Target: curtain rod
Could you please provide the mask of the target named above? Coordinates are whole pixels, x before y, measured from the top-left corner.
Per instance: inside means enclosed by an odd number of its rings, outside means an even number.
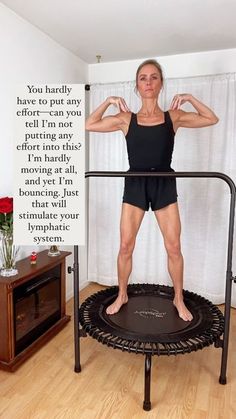
[[[113,82],[97,83],[85,84],[85,89],[86,91],[90,91],[91,86],[95,86],[97,85],[104,86],[102,85],[106,86],[107,84],[112,85],[126,83],[135,83],[135,80],[128,80],[126,81],[117,81]]]

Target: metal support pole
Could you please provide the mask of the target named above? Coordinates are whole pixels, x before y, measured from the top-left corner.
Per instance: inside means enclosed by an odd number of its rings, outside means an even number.
[[[231,298],[233,277],[232,270],[232,259],[233,245],[234,223],[235,201],[236,197],[235,196],[235,187],[231,191],[230,211],[229,220],[228,243],[227,266],[226,276],[225,299],[225,303],[224,318],[225,316],[224,330],[223,345],[221,363],[221,370],[219,380],[220,384],[226,384],[227,380],[226,375],[227,365],[228,349],[230,322]]]
[[[77,373],[81,371],[80,358],[80,343],[79,322],[79,253],[78,246],[74,246],[74,262],[73,266],[74,286],[74,342],[75,360],[75,364],[74,371]]]

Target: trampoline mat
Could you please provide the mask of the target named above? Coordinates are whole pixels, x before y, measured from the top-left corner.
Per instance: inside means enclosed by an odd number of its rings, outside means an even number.
[[[129,300],[127,304],[123,305],[117,314],[111,315],[106,315],[106,308],[116,299],[118,292],[118,287],[112,287],[92,295],[80,307],[80,323],[87,333],[99,341],[115,348],[137,353],[168,354],[184,353],[203,348],[215,342],[223,332],[224,324],[224,318],[220,310],[209,301],[194,293],[184,290],[184,302],[194,317],[190,323],[179,318],[177,311],[173,304],[173,288],[168,286],[147,284],[134,284],[128,286],[128,292]]]

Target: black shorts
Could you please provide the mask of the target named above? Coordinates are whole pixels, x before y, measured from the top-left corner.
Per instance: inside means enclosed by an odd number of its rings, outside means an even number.
[[[139,176],[135,177],[125,177],[125,185],[124,189],[123,202],[136,206],[148,212],[150,206],[153,211],[155,211],[165,207],[170,204],[177,202],[177,197],[176,178],[172,177],[144,177]]]

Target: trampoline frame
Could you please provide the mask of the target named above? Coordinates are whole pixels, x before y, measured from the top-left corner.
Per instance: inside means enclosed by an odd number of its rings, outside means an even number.
[[[85,178],[94,177],[134,177],[138,176],[151,177],[164,177],[187,178],[217,178],[226,182],[230,189],[230,206],[229,215],[228,234],[227,257],[225,295],[224,322],[224,328],[223,337],[218,339],[215,343],[215,347],[222,348],[221,365],[219,380],[219,384],[226,384],[227,380],[226,376],[227,368],[228,349],[230,321],[230,315],[232,288],[232,282],[236,282],[236,277],[233,276],[232,269],[233,242],[236,192],[236,186],[232,179],[226,174],[219,172],[134,172],[112,171],[92,171],[85,173]],[[79,299],[79,247],[74,245],[74,260],[73,267],[68,267],[68,273],[73,272],[74,280],[74,340],[75,362],[74,371],[77,373],[81,371],[80,356],[80,338],[87,336],[86,332],[80,328],[79,310],[80,306]],[[145,378],[144,395],[143,410],[151,410],[150,394],[151,374],[151,354],[146,354],[145,363]]]

